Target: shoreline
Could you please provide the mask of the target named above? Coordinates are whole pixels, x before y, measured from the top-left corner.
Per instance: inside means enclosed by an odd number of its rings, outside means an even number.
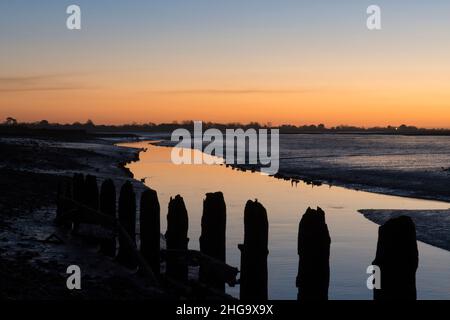
[[[295,173],[283,172],[281,174],[286,176],[290,180],[299,180],[312,185],[319,185],[323,184],[331,187],[335,186],[358,191],[378,194],[382,195],[424,200],[443,202],[449,203],[449,209],[450,207],[450,196],[432,194],[431,191],[429,194],[423,193],[416,193],[416,191],[397,189],[387,187],[375,186],[367,184],[362,184],[347,182],[344,179],[340,180],[333,180],[330,182],[329,178],[324,178],[311,175],[300,175]]]
[[[367,183],[356,183],[347,181],[344,177],[341,176],[332,178],[325,176],[312,173],[303,173],[293,172],[288,169],[280,168],[277,174],[270,176],[276,179],[290,181],[293,183],[303,182],[313,187],[323,185],[340,187],[352,190],[379,194],[391,196],[401,197],[442,202],[448,202],[450,207],[450,195],[437,194],[430,192],[432,191],[427,192],[402,189],[376,185],[371,185]],[[224,166],[229,167],[233,170],[249,171],[259,173],[259,167],[256,165],[252,166],[248,165],[230,164],[223,164]],[[147,140],[143,140],[140,142],[147,142],[152,145],[173,148],[172,142],[168,140],[153,142]]]
[[[386,209],[382,210],[368,209],[363,209],[358,211],[367,219],[379,225],[384,224],[387,220],[401,216],[409,216],[414,222],[416,226],[417,239],[432,246],[448,251],[450,251],[450,209],[446,210],[390,210]]]

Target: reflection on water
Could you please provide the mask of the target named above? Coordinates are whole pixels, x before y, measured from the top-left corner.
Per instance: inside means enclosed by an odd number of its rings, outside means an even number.
[[[448,209],[449,203],[389,196],[326,186],[314,187],[301,183],[293,187],[290,182],[276,179],[256,173],[236,171],[219,165],[175,165],[171,163],[170,156],[171,148],[153,146],[143,142],[122,145],[149,149],[141,154],[140,161],[127,165],[138,180],[147,176],[146,184],[157,191],[162,210],[161,229],[165,233],[167,208],[170,197],[179,194],[183,196],[189,213],[189,248],[198,249],[204,196],[208,192],[222,191],[227,205],[227,264],[239,267],[240,255],[237,245],[243,241],[243,216],[245,203],[249,199],[258,199],[267,209],[269,221],[269,298],[274,299],[296,299],[297,290],[295,284],[298,263],[297,248],[297,239],[298,225],[300,218],[308,206],[314,207],[319,206],[325,210],[327,222],[332,240],[331,247],[331,280],[329,293],[330,299],[372,299],[372,292],[366,288],[366,269],[371,263],[375,256],[378,226],[364,218],[357,210],[362,209]],[[450,253],[446,251],[419,242],[419,269],[417,275],[418,299],[450,299]],[[226,289],[231,294],[238,296],[239,287]]]

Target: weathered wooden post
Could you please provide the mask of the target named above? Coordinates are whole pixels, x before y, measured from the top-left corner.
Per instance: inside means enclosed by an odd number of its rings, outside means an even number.
[[[199,240],[200,244],[200,251],[205,254],[225,263],[226,259],[226,206],[222,192],[217,192],[215,193],[207,193],[206,198],[203,203],[203,214],[201,222],[201,235]],[[221,291],[225,292],[225,283],[219,279],[209,270],[208,265],[204,264],[200,266],[199,280]]]
[[[100,194],[100,201],[99,205],[101,213],[116,218],[116,191],[114,183],[112,179],[106,179],[102,184]],[[101,252],[108,256],[114,257],[116,253],[116,242],[115,231],[113,231],[110,238],[102,241],[101,248]]]
[[[72,184],[64,180],[58,183],[57,196],[57,209],[55,221],[55,225],[66,227],[70,227],[71,225],[69,221],[67,221],[67,217],[65,215],[69,213],[72,207],[70,203],[70,199],[72,199]]]
[[[128,181],[123,184],[120,192],[119,201],[119,208],[118,212],[119,222],[125,230],[131,239],[134,244],[135,242],[136,212],[136,198],[134,190],[132,184]],[[117,256],[117,260],[122,264],[127,267],[131,269],[136,268],[137,264],[130,245],[122,235],[119,235],[119,251]]]
[[[66,202],[64,199],[65,195],[65,183],[61,181],[58,184],[57,195],[56,204],[57,202],[57,207],[55,220],[55,224],[60,225],[63,223],[62,218],[66,211],[67,211],[65,206]]]
[[[244,243],[237,246],[241,252],[241,267],[240,290],[240,300],[268,300],[268,270],[267,266],[268,248],[268,222],[266,209],[256,200],[255,202],[249,200],[246,204],[244,215]]]
[[[380,279],[381,289],[374,289],[374,300],[417,300],[416,287],[416,273],[418,266],[418,253],[415,224],[410,217],[405,216],[401,216],[389,220],[383,225],[379,227],[376,257],[372,264],[380,268]]]
[[[99,193],[98,189],[97,180],[95,176],[91,175],[87,175],[85,181],[85,205],[90,208],[96,211],[99,209]]]
[[[329,264],[330,252],[330,245],[331,241],[327,225],[325,219],[325,213],[320,207],[315,210],[308,208],[302,218],[299,224],[298,235],[298,252],[299,258],[298,273],[296,281],[296,285],[298,289],[298,300],[328,300],[328,294],[330,275],[330,268]]]
[[[156,190],[148,189],[141,194],[140,211],[140,250],[143,256],[147,261],[152,269],[153,272],[157,277],[160,273],[160,243],[161,239],[160,236],[160,207]]]
[[[188,276],[187,253],[179,253],[188,249],[188,242],[189,240],[187,236],[188,228],[188,215],[183,198],[179,194],[175,198],[171,198],[168,206],[167,225],[167,230],[165,235],[167,248],[166,265],[166,275],[172,278],[182,281],[187,281]],[[172,252],[169,250],[176,250],[179,252]]]
[[[73,200],[80,203],[84,203],[84,190],[85,192],[84,185],[84,178],[83,174],[77,173],[73,175],[73,188],[72,186],[73,194]]]
[[[80,204],[84,204],[85,202],[85,182],[84,175],[79,173],[75,173],[72,182],[73,200],[78,203]],[[76,208],[76,213],[78,213],[74,216],[73,223],[73,231],[75,232],[78,230],[80,218],[80,215],[82,215],[83,209],[79,208]]]

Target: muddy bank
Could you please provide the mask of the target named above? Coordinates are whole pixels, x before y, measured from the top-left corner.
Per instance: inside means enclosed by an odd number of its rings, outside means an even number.
[[[450,210],[371,210],[367,209],[365,210],[359,210],[366,218],[380,225],[392,218],[398,217],[403,215],[411,217],[416,226],[417,239],[425,243],[450,251]]]
[[[114,178],[117,187],[127,180],[131,180],[138,192],[144,188],[142,184],[130,178],[131,173],[124,168],[125,163],[138,159],[139,149],[117,147],[108,141],[97,139],[79,139],[75,141],[63,141],[56,139],[9,137],[1,137],[0,142],[0,217],[0,299],[140,299],[161,297],[161,292],[149,287],[139,276],[120,266],[112,259],[98,254],[98,246],[78,239],[67,239],[63,241],[45,241],[48,237],[57,231],[54,222],[56,193],[58,182],[71,176],[76,172],[95,174],[100,181],[107,178]],[[69,291],[66,286],[66,268],[73,264],[79,265],[82,271],[82,290]]]

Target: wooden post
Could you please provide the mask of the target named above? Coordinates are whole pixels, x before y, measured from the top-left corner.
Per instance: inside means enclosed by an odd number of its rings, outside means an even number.
[[[417,300],[416,287],[416,273],[418,266],[418,253],[415,224],[410,217],[404,216],[399,217],[391,219],[383,225],[379,227],[376,257],[372,264],[379,267],[381,272],[381,289],[374,289],[374,300]]]
[[[296,281],[296,285],[298,289],[298,300],[328,300],[328,294],[330,275],[329,259],[330,257],[330,245],[331,241],[327,225],[325,221],[325,213],[320,207],[315,210],[308,208],[302,218],[299,224],[298,235],[298,250],[299,260],[298,273]]]
[[[136,214],[136,197],[131,183],[128,181],[124,183],[121,189],[119,199],[119,209],[118,211],[119,221],[131,239],[134,244],[135,242]],[[117,259],[120,263],[129,268],[132,269],[136,268],[136,263],[135,258],[132,252],[132,249],[129,244],[122,235],[119,235],[119,251],[117,257]]]
[[[73,198],[76,202],[83,203],[84,203],[84,197],[85,199],[84,193],[85,189],[84,188],[84,178],[83,174],[76,173],[78,174],[74,174],[73,181]]]
[[[71,223],[64,218],[67,213],[72,209],[71,204],[67,199],[72,199],[72,183],[68,183],[68,181],[64,180],[59,182],[58,186],[57,195],[57,210],[56,214],[55,223],[58,226],[66,227],[70,227]]]
[[[225,263],[226,259],[226,207],[223,195],[220,191],[215,193],[207,193],[206,198],[203,203],[203,214],[201,224],[202,227],[200,239],[200,252]],[[225,292],[225,283],[219,279],[208,267],[209,266],[205,264],[200,265],[199,280],[213,287],[221,292]]]
[[[73,180],[72,188],[73,192],[73,200],[76,202],[80,203],[85,204],[85,182],[84,175],[79,173],[78,173],[74,175]],[[77,216],[76,214],[73,223],[73,232],[77,232],[79,225],[78,217],[80,216],[79,213]],[[77,208],[75,210],[79,211],[83,209]]]
[[[99,193],[98,189],[97,180],[95,176],[91,175],[87,175],[85,181],[85,202],[86,206],[96,211],[99,209]]]
[[[63,181],[59,181],[58,185],[57,194],[57,201],[56,199],[57,206],[55,222],[55,224],[60,225],[62,225],[63,221],[62,220],[63,215],[67,212],[65,204],[67,202],[64,200],[65,194],[65,184]]]
[[[178,250],[187,251],[189,238],[187,237],[188,227],[188,214],[183,199],[179,194],[175,198],[171,198],[169,203],[167,219],[167,230],[165,235],[167,247],[168,250]],[[179,254],[168,251],[166,259],[166,272],[167,276],[180,281],[188,281],[188,275],[187,254]]]
[[[123,241],[128,243],[129,247],[131,248],[131,252],[135,258],[140,268],[141,273],[148,278],[150,285],[155,286],[159,286],[158,280],[153,273],[153,271],[137,249],[136,245],[135,240],[130,237],[128,233],[116,218],[110,216],[98,211],[95,211],[81,203],[76,202],[72,199],[65,199],[74,207],[78,207],[82,209],[81,213],[85,212],[89,215],[82,215],[81,220],[87,223],[101,224],[106,227],[111,227],[118,230],[119,235],[123,236]],[[70,219],[78,213],[75,212],[71,212],[66,215],[66,219]]]
[[[156,190],[148,189],[141,194],[140,211],[140,251],[151,267],[153,272],[157,277],[160,273],[160,240],[161,242],[160,233],[160,207]]]
[[[100,208],[100,212],[111,217],[115,219],[116,217],[116,191],[114,183],[111,179],[106,179],[102,184],[100,194],[100,202],[99,204]],[[116,254],[116,238],[114,232],[113,232],[110,239],[106,239],[102,242],[101,247],[101,252],[108,256],[114,257]]]
[[[244,215],[244,243],[237,246],[241,252],[241,267],[240,290],[240,300],[268,300],[268,271],[267,267],[268,245],[268,222],[266,209],[256,200],[255,202],[249,200],[246,205]]]

